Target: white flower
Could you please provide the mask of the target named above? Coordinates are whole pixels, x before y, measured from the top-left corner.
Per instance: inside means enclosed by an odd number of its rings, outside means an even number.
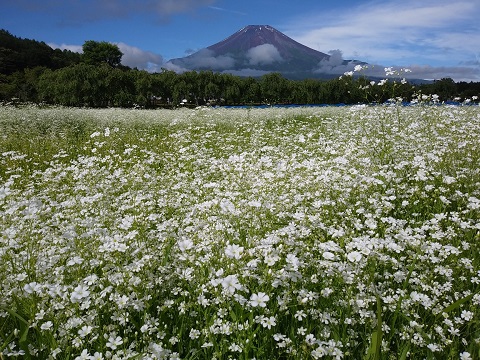
[[[74,256],[73,258],[69,259],[68,263],[67,261],[67,266],[72,266],[76,264],[80,264],[82,263],[84,259],[78,256]]]
[[[326,260],[334,260],[335,256],[334,253],[327,251],[325,251],[322,256]]]
[[[315,359],[317,359],[322,358],[328,354],[326,350],[322,347],[318,347],[317,349],[313,350],[312,349],[311,356]]]
[[[469,204],[468,203],[467,208],[474,210],[479,209],[480,207],[480,200],[473,196],[468,198]]]
[[[269,253],[265,254],[264,262],[269,266],[273,266],[280,258],[277,254],[273,253]]]
[[[222,199],[219,204],[222,211],[222,213],[228,214],[229,213],[236,214],[237,212],[234,204],[228,199]]]
[[[438,345],[436,344],[429,344],[428,343],[427,348],[433,352],[437,352],[441,350],[440,349]]]
[[[470,321],[473,317],[473,313],[469,311],[465,310],[463,310],[461,314],[461,318],[467,321]]]
[[[43,323],[40,328],[42,329],[40,330],[49,330],[53,327],[53,323],[50,321],[46,321],[48,322]]]
[[[2,186],[1,188],[0,186],[0,200],[4,199],[5,197],[11,193],[10,189],[6,186]]]
[[[101,353],[97,352],[95,352],[94,355],[93,354],[90,358],[90,360],[103,360],[103,355]]]
[[[354,68],[354,72],[357,72],[363,70],[363,66],[359,65],[356,65]]]
[[[234,293],[234,298],[239,304],[244,305],[247,301],[247,299],[245,297],[241,295],[236,293],[235,295]]]
[[[179,240],[177,244],[181,252],[185,252],[185,251],[190,249],[193,248],[194,244],[192,240],[188,239]]]
[[[271,329],[271,327],[276,325],[275,317],[272,316],[268,318],[267,317],[263,317],[261,321],[261,325],[265,328]]]
[[[84,349],[80,355],[76,357],[75,356],[75,360],[90,360],[91,357],[90,356],[87,349]]]
[[[302,310],[298,310],[294,315],[294,316],[298,321],[302,321],[303,318],[306,318],[306,315],[304,311]]]
[[[299,265],[300,265],[300,261],[297,256],[296,256],[293,254],[288,254],[286,258],[286,262],[292,265],[295,270],[298,269]]]
[[[117,306],[121,309],[125,308],[128,304],[129,303],[129,299],[128,296],[124,295],[122,295],[116,299]]]
[[[74,292],[72,293],[70,298],[73,303],[80,302],[82,301],[82,299],[89,297],[90,293],[87,286],[79,285],[74,289]]]
[[[196,339],[200,336],[201,332],[198,330],[193,328],[190,330],[189,337],[194,340],[195,339]]]
[[[31,294],[34,292],[38,293],[41,292],[41,285],[35,282],[30,282],[32,283],[25,284],[23,288],[26,293]]]
[[[258,307],[256,306],[262,307],[266,307],[266,303],[270,298],[268,295],[262,292],[259,292],[259,293],[251,295],[250,300],[249,302],[252,307]]]
[[[239,352],[239,354],[242,350],[242,348],[238,345],[236,343],[232,343],[229,347],[229,350],[233,352]]]
[[[349,261],[354,262],[359,262],[362,258],[362,254],[360,252],[356,251],[351,251],[353,252],[348,253],[347,257]]]
[[[235,291],[241,289],[242,285],[240,284],[236,275],[228,275],[228,276],[222,279],[221,284],[224,289],[231,294],[235,293]]]
[[[78,330],[78,335],[82,338],[83,338],[89,334],[90,334],[93,328],[93,327],[88,325],[84,325],[81,329]]]
[[[313,345],[316,341],[316,339],[314,335],[312,334],[308,334],[305,338],[305,342],[309,345]]]
[[[58,354],[61,353],[62,350],[60,348],[56,348],[53,350],[52,351],[50,355],[54,360]]]
[[[472,360],[472,358],[469,352],[464,352],[460,353],[460,360]]]
[[[260,201],[256,200],[253,200],[248,202],[248,205],[252,207],[259,208],[263,205],[262,204]]]
[[[303,336],[305,335],[307,329],[303,327],[301,327],[297,329],[297,334]]]
[[[227,247],[225,249],[225,253],[227,257],[231,258],[240,259],[242,254],[244,250],[244,247],[242,247],[236,244],[232,244],[234,245],[227,245]]]
[[[120,336],[115,337],[114,335],[111,335],[108,340],[106,344],[106,346],[113,350],[116,350],[117,346],[120,346],[123,342],[123,341]]]
[[[449,185],[456,182],[456,181],[455,177],[447,176],[446,175],[443,179],[443,182],[448,185]]]
[[[97,137],[101,135],[101,133],[97,131],[97,132],[92,133],[90,136],[90,138],[92,138]]]
[[[392,67],[386,67],[384,68],[385,74],[386,75],[395,75],[395,72]]]

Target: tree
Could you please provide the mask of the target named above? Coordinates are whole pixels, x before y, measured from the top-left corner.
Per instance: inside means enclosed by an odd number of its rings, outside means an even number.
[[[287,103],[291,94],[289,88],[291,83],[286,79],[279,73],[268,73],[270,74],[263,75],[260,82],[262,93],[268,103]]]
[[[437,94],[440,98],[442,101],[449,100],[450,100],[457,95],[457,86],[452,78],[443,78],[440,80],[436,80],[433,85],[433,93]]]
[[[42,74],[47,69],[44,67],[36,67],[34,68],[26,68],[22,71],[18,71],[11,75],[10,76],[10,80],[15,89],[14,96],[20,100],[25,102],[30,101],[37,102],[38,100],[37,86],[39,79]]]
[[[90,65],[97,65],[105,63],[113,67],[119,67],[123,54],[120,50],[117,45],[106,42],[99,42],[91,40],[87,40],[82,47],[83,49],[83,58],[85,62]]]
[[[261,89],[259,82],[255,78],[251,77],[249,77],[244,80],[244,85],[243,100],[242,98],[243,103],[248,104],[258,104],[262,102]]]
[[[7,75],[22,71],[27,68],[43,67],[47,68],[56,69],[80,62],[80,54],[66,50],[62,51],[58,49],[54,50],[44,42],[33,40],[18,38],[14,36],[5,30],[0,30],[0,73]]]

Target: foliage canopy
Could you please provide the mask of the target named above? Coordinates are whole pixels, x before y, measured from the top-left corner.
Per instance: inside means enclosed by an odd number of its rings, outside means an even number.
[[[113,67],[120,65],[121,59],[123,55],[118,46],[104,41],[100,42],[89,40],[83,44],[83,58],[85,63],[92,65],[97,65],[105,63]]]
[[[120,64],[123,54],[116,44],[87,40],[83,46],[83,55],[67,50],[52,49],[47,44],[33,40],[17,38],[5,30],[0,30],[0,101],[10,101],[14,99],[24,102],[40,102],[71,106],[107,107],[111,106],[130,107],[137,105],[143,107],[172,107],[181,104],[190,106],[209,105],[307,104],[323,104],[384,102],[393,96],[409,101],[414,93],[437,94],[440,101],[452,100],[458,97],[462,100],[480,95],[480,83],[455,82],[449,78],[439,80],[429,84],[413,84],[389,81],[380,86],[377,79],[347,76],[341,79],[319,80],[314,79],[288,80],[278,73],[271,73],[259,78],[243,77],[209,71],[190,71],[179,74],[164,69],[157,74],[130,68]],[[375,85],[370,84],[373,79],[377,81]]]

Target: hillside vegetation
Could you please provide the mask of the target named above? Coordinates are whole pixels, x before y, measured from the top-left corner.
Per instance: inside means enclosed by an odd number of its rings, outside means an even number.
[[[0,30],[0,102],[28,102],[83,107],[165,107],[211,105],[305,104],[348,104],[376,102],[380,104],[393,97],[408,101],[419,94],[437,94],[439,102],[457,100],[462,101],[480,96],[480,83],[455,82],[447,77],[429,84],[411,84],[402,80],[401,71],[384,83],[381,79],[367,79],[357,72],[356,76],[329,80],[287,80],[278,73],[270,73],[259,78],[243,77],[206,71],[191,71],[180,74],[166,70],[156,73],[150,73],[136,69],[131,69],[120,64],[121,53],[117,46],[103,42],[85,41],[83,55],[68,51],[54,50],[44,43],[16,37],[4,30]]]

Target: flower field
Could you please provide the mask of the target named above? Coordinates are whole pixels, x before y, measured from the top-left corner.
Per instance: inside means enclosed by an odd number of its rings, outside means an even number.
[[[219,109],[139,110],[0,107],[0,352],[2,358],[81,359],[480,359],[480,108],[476,106],[428,106],[419,104],[407,107],[394,105],[279,109]]]

